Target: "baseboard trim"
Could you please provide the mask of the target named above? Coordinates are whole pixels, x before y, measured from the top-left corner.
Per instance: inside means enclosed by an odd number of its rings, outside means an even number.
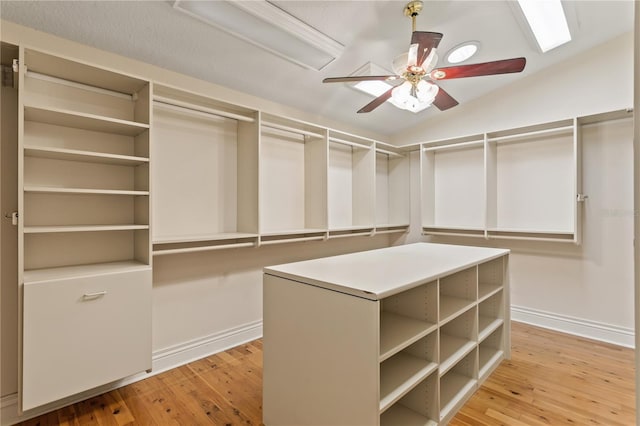
[[[0,399],[0,425],[9,426],[49,412],[81,401],[141,380],[199,359],[234,347],[262,337],[263,329],[261,320],[259,320],[226,330],[170,347],[155,351],[152,355],[152,371],[148,373],[140,373],[112,383],[60,400],[53,403],[24,412],[22,416],[18,416],[18,397],[16,393],[7,395]]]
[[[577,318],[524,307],[511,305],[511,320],[570,334],[605,342],[633,349],[635,347],[634,332],[633,328],[627,328],[609,324]]]

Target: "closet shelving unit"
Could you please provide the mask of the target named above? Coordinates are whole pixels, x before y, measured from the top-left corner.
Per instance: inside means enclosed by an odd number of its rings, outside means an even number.
[[[153,235],[153,255],[162,255],[256,246],[258,242],[258,145],[260,114],[255,110],[215,100],[196,94],[164,85],[155,85],[153,97],[154,131],[152,180],[155,188],[153,199],[154,222]]]
[[[262,113],[260,124],[260,191],[260,245],[266,245],[290,242],[322,240],[326,239],[327,221],[327,129],[306,122],[272,114]]]
[[[484,236],[484,197],[485,191],[484,178],[484,135],[474,135],[470,136],[445,140],[421,146],[421,210],[423,233],[437,235]]]
[[[149,195],[150,82],[22,47],[19,60],[19,158],[18,225],[20,318],[20,383],[21,409],[26,410],[147,369],[151,367],[151,271]],[[115,355],[109,348],[112,340],[119,341],[124,349]]]
[[[410,223],[410,160],[409,151],[376,140],[375,147],[376,156],[375,173],[375,185],[376,189],[375,196],[376,203],[375,210],[375,220],[376,234],[385,233],[401,233],[407,231]]]
[[[357,424],[386,425],[409,424],[432,425],[447,424],[456,412],[504,358],[509,358],[508,271],[508,250],[421,243],[269,267],[264,270],[264,424]],[[305,347],[302,352],[294,348]]]
[[[579,230],[580,158],[579,131],[576,118],[559,121],[421,144],[422,215],[423,233],[431,235],[452,235],[487,238],[580,242]]]
[[[375,141],[347,133],[329,129],[328,139],[328,220],[329,238],[357,235],[371,235],[375,227]]]

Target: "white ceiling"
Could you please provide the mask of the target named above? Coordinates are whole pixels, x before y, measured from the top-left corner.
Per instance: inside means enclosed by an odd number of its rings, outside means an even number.
[[[2,1],[0,5],[0,18],[7,20],[215,83],[383,134],[391,135],[443,113],[432,107],[418,114],[400,110],[387,103],[369,114],[356,114],[357,110],[373,99],[342,84],[322,84],[323,77],[348,75],[369,61],[391,70],[390,61],[408,48],[411,32],[410,20],[402,14],[406,1],[271,1],[277,6],[346,46],[344,54],[320,71],[305,69],[175,10],[172,1]],[[488,1],[426,0],[417,24],[417,30],[442,32],[444,36],[438,50],[441,54],[464,41],[475,40],[481,42],[481,51],[467,63],[481,62],[523,56],[527,58],[527,66],[522,74],[479,77],[439,82],[460,104],[477,98],[499,87],[542,70],[550,65],[564,60],[633,29],[633,1],[563,1],[574,41],[544,54],[539,52],[513,1],[492,0]]]

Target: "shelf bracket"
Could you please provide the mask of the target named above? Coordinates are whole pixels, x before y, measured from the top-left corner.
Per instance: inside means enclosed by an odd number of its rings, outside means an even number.
[[[4,216],[7,219],[11,219],[13,227],[18,225],[18,212],[14,212],[16,211],[9,213],[5,213]]]

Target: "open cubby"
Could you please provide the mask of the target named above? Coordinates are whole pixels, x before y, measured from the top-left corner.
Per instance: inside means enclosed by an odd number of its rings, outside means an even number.
[[[477,270],[475,266],[455,273],[439,280],[439,323],[443,324],[452,319],[458,316],[463,312],[471,307],[476,303],[477,295]]]
[[[437,322],[437,282],[433,281],[419,286],[401,293],[385,298],[381,301],[380,324],[380,360],[383,361],[411,343],[435,330]]]
[[[328,186],[328,227],[330,232],[353,229],[372,230],[375,224],[374,186],[375,168],[375,152],[373,148],[374,142],[357,138],[347,134],[333,131],[329,131]]]
[[[93,230],[89,228],[83,232],[59,232],[37,233],[25,233],[24,240],[25,253],[24,258],[24,271],[71,266],[108,263],[122,261],[136,261],[145,264],[149,263],[148,229],[129,230],[125,229],[107,230]],[[66,248],[62,251],[60,247]]]
[[[428,376],[435,372],[438,368],[437,359],[437,333],[431,333],[415,342],[381,363],[380,366],[380,411],[383,412]]]
[[[479,373],[478,373],[480,380],[484,380],[490,373],[494,369],[498,366],[500,361],[504,358],[504,328],[501,324],[487,336],[484,340],[480,342],[478,349],[479,369]]]
[[[504,282],[505,278],[504,273],[504,261],[502,258],[498,258],[478,265],[478,300],[481,301],[490,296],[504,287]]]
[[[447,424],[450,419],[472,393],[475,389],[477,384],[477,349],[475,348],[452,367],[447,373],[440,377],[440,420],[443,424]]]
[[[479,303],[479,340],[482,341],[489,334],[504,323],[505,319],[505,312],[504,291],[501,290]]]
[[[440,327],[440,339],[439,374],[443,375],[459,361],[464,356],[476,347],[477,341],[477,311],[475,307],[465,312],[446,324]]]
[[[326,211],[327,165],[326,130],[293,120],[271,115],[262,114],[260,148],[260,233],[276,239],[278,234],[288,239],[295,239],[296,235],[317,232],[325,232],[327,227]]]
[[[382,414],[380,418],[380,426],[436,426],[438,422],[438,378],[436,374],[432,374],[423,380]]]

